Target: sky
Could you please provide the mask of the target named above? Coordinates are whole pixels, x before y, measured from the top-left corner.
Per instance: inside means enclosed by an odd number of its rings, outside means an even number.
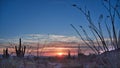
[[[88,28],[87,29],[88,25],[89,25],[84,16],[79,10],[72,6],[72,4],[76,4],[81,7],[84,8],[85,6],[91,11],[92,17],[95,22],[95,24],[97,24],[96,21],[97,21],[100,14],[106,15],[107,13],[105,12],[107,12],[101,4],[101,0],[0,0],[0,42],[6,42],[8,40],[14,42],[18,42],[18,38],[23,38],[24,40],[33,38],[32,39],[32,42],[34,37],[33,36],[37,36],[37,38],[41,38],[41,34],[42,36],[42,40],[45,41],[47,36],[48,37],[51,37],[49,41],[52,39],[52,41],[56,41],[56,40],[61,42],[62,41],[67,42],[69,41],[74,42],[81,39],[78,38],[78,36],[71,26],[69,25],[71,24],[75,25],[78,29],[78,25],[82,25],[87,31],[89,35],[89,31],[90,32]],[[118,29],[120,25],[117,21],[116,24],[116,29]],[[113,4],[115,1],[116,0],[112,0]],[[105,33],[105,35],[107,35],[106,31],[104,31]],[[84,34],[81,35],[84,37]],[[103,26],[105,26],[104,24]],[[32,36],[30,36],[31,34]],[[44,37],[45,39],[43,39]],[[103,28],[104,30],[104,27]],[[49,33],[49,36],[48,35]],[[92,35],[91,36],[92,38]]]
[[[98,18],[100,13],[105,13],[105,9],[104,11],[100,9],[103,9],[103,6],[101,6],[100,0],[91,0],[93,1],[85,0],[1,0],[0,9],[0,37],[7,37],[20,36],[24,34],[52,34],[69,35],[76,35],[72,28],[71,28],[70,24],[76,25],[82,25],[84,26],[88,24],[84,16],[79,11],[79,10],[73,7],[72,8],[72,4],[81,4],[79,5],[83,7],[86,6],[91,10],[93,11],[90,13],[94,13],[93,20],[97,18]]]
[[[20,36],[24,34],[52,34],[69,35],[75,35],[75,33],[72,29],[70,25],[71,24],[78,26],[76,25],[82,25],[86,27],[87,23],[88,24],[84,16],[79,11],[79,10],[73,7],[72,8],[72,4],[80,4],[81,7],[87,6],[90,11],[92,10],[91,15],[93,12],[93,20],[94,20],[99,17],[100,12],[101,13],[105,14],[105,10],[100,10],[103,9],[103,6],[101,6],[101,1],[99,0],[91,0],[93,1],[85,0],[51,0],[1,0],[0,10],[0,37],[7,37],[16,36]]]

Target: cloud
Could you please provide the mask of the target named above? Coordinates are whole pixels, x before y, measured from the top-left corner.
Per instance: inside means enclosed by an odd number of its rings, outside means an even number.
[[[54,52],[54,49],[60,48],[64,48],[64,50],[72,49],[72,51],[77,51],[78,47],[79,44],[81,49],[85,54],[85,52],[88,53],[93,51],[79,38],[75,36],[58,35],[50,34],[52,35],[42,34],[24,34],[26,35],[22,35],[22,45],[26,45],[28,50],[32,50],[36,52],[36,48],[38,47],[38,43],[39,41],[39,45],[40,51],[43,47],[45,49],[42,51],[49,52],[50,54],[50,50],[52,52]],[[0,48],[6,48],[6,47],[10,48],[14,48],[14,46],[19,44],[19,38],[17,37],[13,37],[15,38],[11,38],[5,39],[7,38],[3,39],[5,38],[0,38]],[[95,40],[93,40],[96,47],[98,48],[97,41]],[[110,40],[109,38],[105,38],[105,41],[110,41]],[[102,45],[99,39],[98,40],[100,44],[101,45]],[[90,41],[86,40],[87,43],[90,43],[88,42]],[[108,44],[110,44],[109,42]],[[11,45],[12,43],[12,47]],[[92,44],[91,45],[92,47]]]
[[[27,48],[29,48],[36,49],[39,41],[39,44],[40,48],[46,47],[50,47],[65,48],[78,48],[79,43],[82,49],[87,49],[85,48],[90,49],[81,39],[75,36],[70,36],[62,35],[58,35],[50,34],[52,35],[42,34],[24,34],[26,35],[22,35],[21,39],[22,37],[22,44],[27,46]],[[7,39],[1,38],[0,41],[0,48],[5,47],[11,47],[11,43],[13,46],[20,44],[17,42],[19,42],[19,38],[17,37],[13,37],[15,38]],[[98,46],[97,43],[97,41],[95,40],[93,40],[96,47]],[[105,41],[110,41],[110,39],[109,38],[105,38]],[[102,45],[99,39],[98,40],[99,42],[101,46],[102,46]],[[87,44],[88,43],[90,42],[86,40]],[[108,46],[109,45],[111,44],[107,42]],[[15,45],[13,45],[14,42]],[[91,45],[93,48],[92,44]],[[90,51],[89,49],[88,51]]]
[[[81,42],[82,44],[82,41],[78,38],[76,36],[72,36],[58,35],[50,34],[52,35],[42,34],[24,34],[26,35],[22,35],[21,39],[22,37],[22,43],[23,45],[36,46],[38,43],[39,41],[40,46],[43,46],[43,44],[50,44],[48,43],[52,44],[52,45],[48,45],[48,46],[52,46],[53,45],[56,46],[56,45],[59,46],[59,45],[62,46],[67,45],[71,46],[72,45],[76,45],[77,42],[77,44]],[[11,38],[1,38],[0,41],[0,45],[4,45],[2,44],[7,45],[13,44],[18,45],[19,43],[19,38],[21,37],[17,38],[19,37],[15,37]]]
[[[28,34],[24,37],[24,41],[29,42],[38,42],[38,41],[42,43],[46,42],[44,41],[51,42],[80,42],[81,40],[75,36],[71,36],[57,35],[48,35],[34,34]]]
[[[80,39],[74,36],[68,36],[56,35],[50,35],[50,39],[53,41],[57,41],[66,42],[79,42]]]
[[[24,34],[26,35],[22,35],[21,39],[22,37],[22,44],[28,45],[31,46],[36,46],[38,43],[39,41],[39,44],[50,44],[49,43],[55,46],[59,46],[58,45],[67,47],[72,46],[74,46],[80,44],[82,46],[86,46],[88,45],[84,45],[86,44],[79,38],[75,36],[70,36],[62,35],[58,35],[50,34],[52,35],[42,34]],[[17,42],[19,42],[19,38],[17,37],[13,37],[15,38],[7,39],[1,38],[0,40],[0,44],[7,43],[9,44],[10,43],[20,44]],[[93,40],[95,45],[98,46],[97,43],[97,41],[95,40]],[[109,39],[107,38],[104,40],[109,41]],[[99,43],[102,45],[100,41],[99,39]],[[87,39],[86,42],[88,42]],[[51,45],[47,45],[49,46]]]

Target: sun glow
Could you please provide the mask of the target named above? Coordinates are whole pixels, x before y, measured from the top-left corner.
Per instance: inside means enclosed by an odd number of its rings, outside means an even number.
[[[63,54],[64,53],[60,52],[56,54],[58,54],[58,56],[62,56]]]

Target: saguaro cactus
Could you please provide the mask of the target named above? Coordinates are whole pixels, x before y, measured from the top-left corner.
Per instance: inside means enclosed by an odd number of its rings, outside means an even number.
[[[3,58],[9,58],[8,48],[4,49],[3,50]]]
[[[26,46],[21,46],[21,37],[19,40],[19,46],[18,47],[16,46],[15,45],[15,49],[17,57],[24,57],[26,48]]]
[[[71,58],[71,54],[69,49],[68,52],[68,58]]]

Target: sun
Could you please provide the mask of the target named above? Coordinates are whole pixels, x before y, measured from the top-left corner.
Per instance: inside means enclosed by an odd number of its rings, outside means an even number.
[[[60,52],[56,54],[58,54],[58,56],[62,56],[63,54],[64,53]]]

